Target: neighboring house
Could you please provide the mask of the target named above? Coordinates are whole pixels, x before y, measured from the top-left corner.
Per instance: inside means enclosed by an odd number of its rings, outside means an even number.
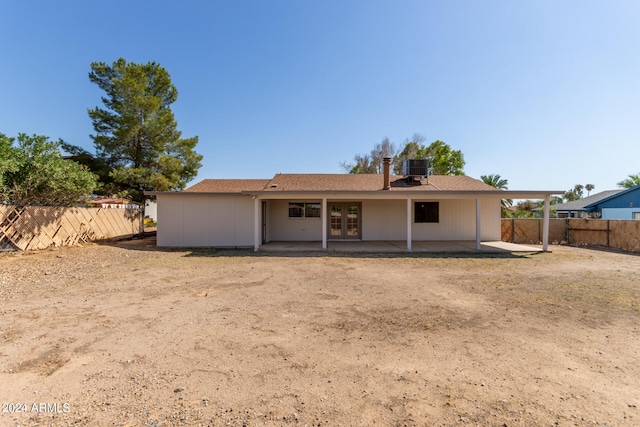
[[[151,219],[156,222],[158,222],[157,209],[157,201],[155,200],[146,199],[145,202],[145,217]]]
[[[596,213],[601,219],[640,220],[640,185],[624,190],[623,190],[602,199],[586,205],[584,208]]]
[[[383,174],[277,174],[271,179],[206,179],[182,192],[147,192],[157,197],[159,215],[162,219],[158,227],[157,246],[182,247],[253,247],[257,251],[262,244],[273,241],[322,241],[322,249],[327,249],[327,242],[334,240],[388,241],[406,241],[407,250],[411,251],[412,241],[475,241],[479,250],[481,240],[498,242],[501,238],[501,220],[500,201],[504,198],[542,198],[546,200],[548,218],[550,196],[563,191],[502,191],[467,176],[452,176],[404,177],[390,176],[388,160]],[[545,228],[548,236],[548,220]]]
[[[89,202],[92,207],[104,208],[135,209],[139,209],[139,204],[138,204],[127,199],[114,197],[100,196],[93,196]]]
[[[608,190],[573,201],[552,205],[552,209],[555,210],[555,216],[558,218],[594,218],[598,217],[598,213],[587,207],[592,204],[616,194],[623,190]]]

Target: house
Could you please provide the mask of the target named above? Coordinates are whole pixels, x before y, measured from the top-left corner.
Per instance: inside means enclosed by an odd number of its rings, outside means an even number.
[[[101,196],[93,195],[89,201],[90,206],[100,208],[123,209],[138,209],[140,205],[127,199],[123,198],[115,197]]]
[[[156,222],[158,221],[157,210],[157,202],[156,200],[146,199],[145,202],[145,217],[151,219]]]
[[[587,207],[592,204],[616,194],[623,190],[608,190],[576,200],[557,204],[552,206],[555,211],[555,216],[558,218],[597,218],[598,213]]]
[[[640,185],[628,189],[619,191],[607,197],[591,203],[584,207],[590,211],[597,213],[597,216],[603,219],[636,220],[640,220]]]
[[[145,194],[157,196],[158,214],[162,219],[158,226],[157,246],[180,247],[253,247],[256,251],[265,243],[277,241],[297,242],[308,241],[322,242],[322,248],[327,249],[328,242],[336,240],[374,241],[405,241],[407,251],[411,251],[413,241],[475,241],[478,250],[482,241],[501,241],[500,203],[502,198],[544,198],[546,202],[546,234],[548,238],[549,196],[563,191],[502,191],[467,176],[426,176],[426,172],[420,176],[391,176],[389,172],[389,159],[385,159],[383,174],[276,174],[272,179],[206,179],[182,192],[149,192]]]

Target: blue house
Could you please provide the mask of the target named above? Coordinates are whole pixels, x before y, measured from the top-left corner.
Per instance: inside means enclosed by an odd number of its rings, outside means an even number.
[[[623,191],[620,188],[615,190],[609,190],[601,192],[582,198],[572,201],[552,205],[556,218],[600,218],[600,212],[596,212],[586,207]],[[542,211],[541,207],[536,209],[536,211]]]
[[[621,191],[585,206],[584,209],[593,212],[598,212],[601,219],[640,220],[640,185]]]

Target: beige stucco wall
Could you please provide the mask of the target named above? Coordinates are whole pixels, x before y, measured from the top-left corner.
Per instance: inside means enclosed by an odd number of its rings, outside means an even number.
[[[183,194],[179,196],[158,195],[158,217],[162,218],[158,225],[158,245],[180,247],[221,247],[254,246],[254,201],[248,196]],[[475,240],[475,199],[469,200],[440,200],[440,222],[432,224],[412,224],[412,240]],[[362,200],[361,235],[363,240],[407,240],[406,200]],[[267,241],[318,241],[322,239],[322,218],[301,219],[288,217],[289,200],[266,200]],[[500,240],[500,200],[484,199],[481,203],[481,240]],[[309,202],[320,202],[319,199],[296,199],[290,201]],[[415,201],[435,201],[430,199],[414,199],[411,204],[413,210]]]
[[[225,247],[252,246],[254,242],[254,202],[249,196],[229,196],[189,195],[183,193],[179,196],[165,195],[157,195],[158,207],[158,217],[163,219],[158,222],[157,239],[158,246],[179,247]]]
[[[475,240],[476,226],[475,199],[471,200],[439,200],[439,207],[439,223],[412,223],[412,241],[447,240]],[[407,240],[406,200],[364,200],[362,204],[362,240]],[[500,240],[501,235],[500,212],[500,200],[484,199],[481,203],[481,240]],[[416,199],[411,201],[411,221],[414,217],[415,202],[422,201],[438,201],[431,199]]]
[[[487,241],[501,241],[501,200],[495,199],[483,199],[481,202],[481,239]]]
[[[412,240],[475,240],[476,215],[475,217],[475,199],[471,200],[440,200],[440,222],[432,224],[412,223]],[[407,240],[406,200],[363,200],[361,215],[362,240]],[[308,219],[288,218],[288,208],[289,200],[269,200],[267,204],[267,241],[316,241],[322,239],[322,220],[316,218]],[[501,235],[500,212],[500,200],[485,199],[481,201],[481,240],[500,240]],[[311,202],[320,202],[320,200],[293,199],[290,201]],[[412,222],[414,217],[414,203],[423,199],[412,200]],[[435,201],[428,198],[422,201]]]
[[[294,200],[271,200],[267,201],[267,241],[318,241],[322,240],[322,222],[321,218],[288,218],[288,212],[289,202],[299,202],[320,203],[322,200],[314,200],[296,199]]]
[[[406,207],[406,200],[364,200],[362,203],[362,218],[361,222],[362,230],[362,240],[406,240],[407,236]]]
[[[476,200],[441,200],[440,204],[439,223],[413,223],[412,239],[416,241],[425,240],[475,240],[476,232]],[[486,199],[481,201],[481,240],[500,240],[500,200],[495,200]],[[435,201],[426,199],[420,201]]]

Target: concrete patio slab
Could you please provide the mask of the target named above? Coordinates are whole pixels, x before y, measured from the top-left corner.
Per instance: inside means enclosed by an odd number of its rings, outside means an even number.
[[[476,241],[431,241],[427,242],[412,242],[412,253],[428,252],[437,253],[450,252],[485,253],[542,252],[542,248],[499,241],[489,241],[481,243],[481,250],[476,250]],[[400,253],[407,252],[406,241],[329,241],[326,252],[363,253]],[[266,252],[288,251],[299,252],[323,252],[322,243],[318,241],[302,241],[298,242],[270,242],[262,245],[259,250]]]

